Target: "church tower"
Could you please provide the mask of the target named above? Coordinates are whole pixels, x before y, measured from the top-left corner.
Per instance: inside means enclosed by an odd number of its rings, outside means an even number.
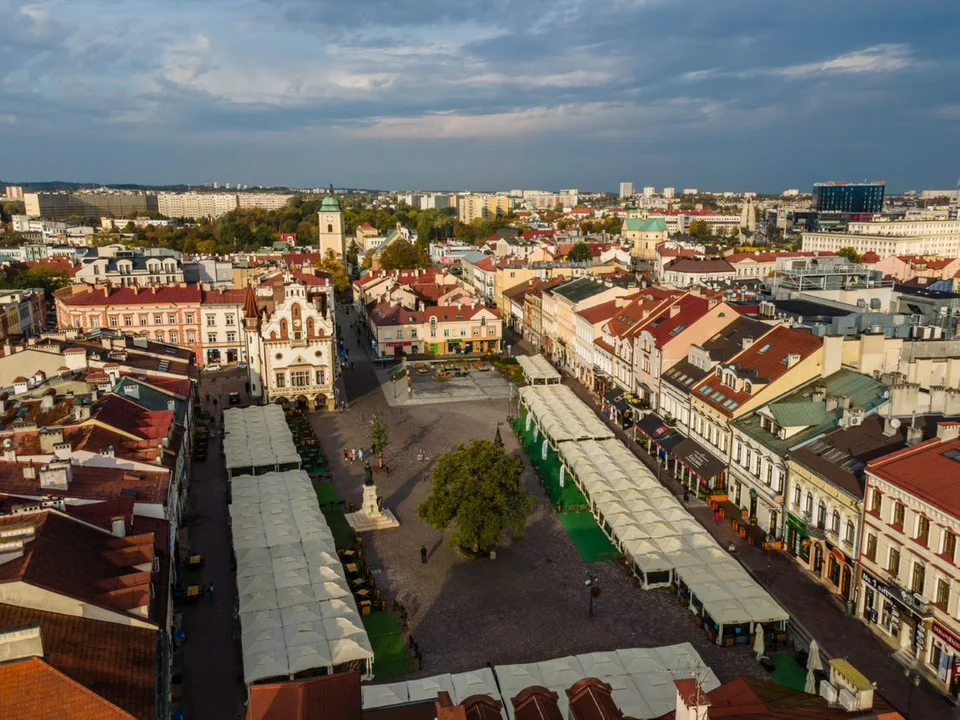
[[[338,199],[334,196],[328,196],[322,201],[319,213],[319,247],[321,255],[326,255],[328,249],[332,249],[342,260],[346,256],[346,250],[342,211]]]

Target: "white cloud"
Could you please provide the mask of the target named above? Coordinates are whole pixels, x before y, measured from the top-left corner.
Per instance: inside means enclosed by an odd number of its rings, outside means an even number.
[[[0,114],[0,125],[15,125],[17,122],[17,116],[12,114]]]
[[[821,74],[836,73],[846,74],[891,72],[905,69],[913,64],[914,60],[910,46],[903,44],[880,44],[849,53],[824,61],[763,70],[749,71],[740,75],[746,77],[754,75],[772,75],[793,78],[802,78]]]

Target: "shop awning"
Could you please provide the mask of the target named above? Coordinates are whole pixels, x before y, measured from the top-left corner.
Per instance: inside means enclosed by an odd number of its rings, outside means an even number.
[[[704,480],[710,480],[725,469],[725,464],[692,439],[685,438],[674,447],[673,456]]]
[[[674,432],[658,439],[654,439],[654,443],[660,447],[667,455],[672,455],[675,449],[680,443],[686,439],[682,434]]]
[[[652,440],[656,440],[665,436],[670,432],[670,429],[663,419],[655,413],[649,413],[642,418],[636,425],[639,431]]]
[[[616,389],[607,393],[605,397],[608,403],[615,408],[618,412],[622,413],[628,410],[630,406],[627,401],[622,390]]]

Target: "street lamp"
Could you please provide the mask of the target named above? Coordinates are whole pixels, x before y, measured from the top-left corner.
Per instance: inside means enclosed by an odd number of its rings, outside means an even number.
[[[394,392],[394,398],[395,400],[397,396],[396,383],[397,380],[395,376],[392,380]]]
[[[912,701],[915,689],[920,686],[921,679],[920,675],[916,671],[906,668],[903,673],[907,679],[908,685],[908,698],[906,710],[906,716],[909,717],[911,709]]]
[[[592,619],[593,615],[594,598],[599,595],[600,589],[597,576],[593,571],[587,571],[587,580],[585,581],[585,585],[588,589],[589,599],[588,617]]]

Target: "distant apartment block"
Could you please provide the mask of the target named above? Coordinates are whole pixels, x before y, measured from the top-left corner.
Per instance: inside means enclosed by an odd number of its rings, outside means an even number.
[[[26,213],[29,217],[58,220],[74,217],[99,217],[105,215],[117,217],[123,217],[140,212],[145,213],[158,211],[157,195],[148,193],[105,191],[101,192],[58,193],[25,193],[23,197]]]
[[[158,197],[158,209],[161,215],[171,218],[200,219],[205,218],[218,218],[238,208],[238,196],[234,194],[220,193],[192,193],[161,193]]]
[[[960,253],[960,221],[946,220],[928,221],[896,221],[850,222],[847,232],[808,232],[802,234],[802,249],[806,251],[836,251],[845,247],[851,247],[861,254],[872,252],[883,258],[895,255],[937,255],[943,257],[957,257]]]
[[[468,224],[477,219],[487,219],[508,214],[510,210],[510,198],[505,195],[466,195],[458,200],[459,219],[463,224]]]
[[[265,210],[278,210],[283,208],[294,195],[290,194],[264,193],[253,193],[245,192],[237,194],[237,207],[242,208],[253,208]]]
[[[867,183],[823,182],[815,184],[813,188],[813,199],[815,208],[818,213],[878,214],[882,212],[884,199],[885,183],[881,182]]]
[[[24,194],[22,186],[6,186],[5,191],[5,198],[13,200],[21,200],[24,198]]]

